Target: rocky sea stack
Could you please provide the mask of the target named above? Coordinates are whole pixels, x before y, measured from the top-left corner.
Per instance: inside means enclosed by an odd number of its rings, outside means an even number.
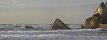
[[[54,22],[52,28],[52,29],[56,29],[54,30],[59,29],[72,29],[70,28],[66,25],[59,19],[57,18]]]
[[[103,1],[97,9],[96,12],[93,16],[86,19],[85,24],[85,28],[91,29],[102,28],[106,28],[107,30],[107,3],[103,3]]]

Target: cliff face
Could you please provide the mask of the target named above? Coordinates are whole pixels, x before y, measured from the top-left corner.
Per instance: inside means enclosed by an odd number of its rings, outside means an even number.
[[[70,29],[68,26],[63,23],[60,19],[56,19],[53,24],[52,29]]]
[[[101,17],[100,14],[94,14],[93,16],[88,18],[87,20],[86,18],[85,24],[85,28],[92,29],[99,28],[100,20]]]

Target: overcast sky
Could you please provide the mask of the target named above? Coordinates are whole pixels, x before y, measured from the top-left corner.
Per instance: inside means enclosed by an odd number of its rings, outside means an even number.
[[[102,1],[100,0],[0,0],[0,24],[52,24],[56,18],[57,18],[61,19],[64,23],[71,24],[83,24],[85,21],[85,19],[91,16],[93,16],[91,15],[95,13],[94,12],[99,5]],[[107,0],[103,0],[104,2],[106,1],[107,3]]]

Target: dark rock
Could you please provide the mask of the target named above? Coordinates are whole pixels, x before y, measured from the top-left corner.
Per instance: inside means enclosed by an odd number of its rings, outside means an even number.
[[[107,24],[107,16],[102,16],[101,19],[101,24]]]
[[[103,2],[101,3],[99,8],[103,9],[100,11],[101,17],[101,24],[107,24],[107,3],[105,2],[104,4]]]
[[[66,25],[59,19],[56,19],[53,24],[52,29],[72,29],[70,28]]]
[[[80,29],[84,29],[86,27],[84,26],[82,24]]]
[[[26,25],[26,27],[25,25],[26,29],[32,29],[34,27]]]

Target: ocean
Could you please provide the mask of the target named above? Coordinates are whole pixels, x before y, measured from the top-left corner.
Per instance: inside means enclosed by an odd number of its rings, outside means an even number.
[[[52,30],[51,27],[53,25],[45,24],[18,24],[16,27],[16,24],[0,24],[0,40],[107,40],[107,31],[102,30],[98,29],[77,29],[81,27],[81,25],[79,24],[70,24],[72,25],[69,24],[68,26],[73,29],[69,30]],[[25,25],[29,25],[33,27],[35,29],[27,29],[26,30]]]

